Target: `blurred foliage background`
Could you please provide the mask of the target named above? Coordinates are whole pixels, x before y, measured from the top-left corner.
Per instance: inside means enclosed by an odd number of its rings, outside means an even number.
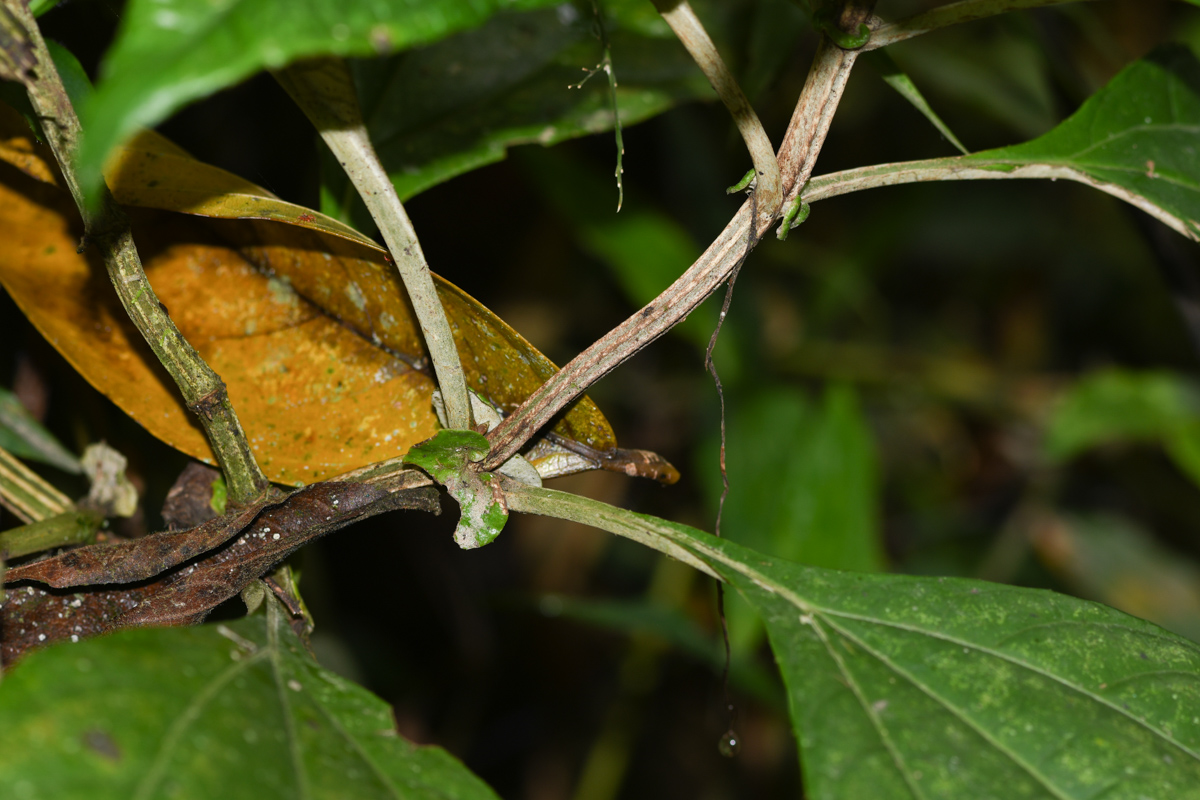
[[[1195,246],[1132,208],[1073,183],[989,182],[902,186],[823,201],[785,244],[767,237],[743,269],[716,356],[726,394],[730,491],[721,532],[764,551],[827,567],[978,577],[1053,589],[1108,603],[1200,640],[1200,388],[1195,384],[1200,328],[1187,326],[1200,259]],[[338,533],[302,553],[303,590],[319,625],[313,639],[323,663],[361,681],[394,705],[404,735],[446,746],[507,798],[777,798],[799,794],[793,743],[763,633],[747,607],[729,602],[740,756],[724,760],[715,747],[725,725],[712,583],[635,545],[577,525],[518,517],[492,547],[463,553],[450,541],[454,512],[435,520],[403,511]],[[508,159],[427,190],[407,204],[432,267],[489,306],[557,363],[563,363],[667,286],[720,230],[741,199],[723,194],[749,163],[724,109],[712,102],[687,104],[625,131],[625,206],[617,215],[612,135],[513,149]],[[1015,14],[926,36],[889,51],[970,151],[1024,141],[1052,128],[1123,66],[1168,39],[1200,46],[1200,12],[1166,0],[1111,0]],[[712,300],[679,328],[591,391],[626,447],[654,449],[680,467],[684,480],[670,489],[604,472],[561,479],[556,486],[711,530],[719,496],[717,395],[701,359],[717,313]],[[186,463],[81,381],[0,293],[0,382],[73,449],[103,438],[127,455],[145,504],[125,533],[156,530],[163,495]],[[269,76],[261,76],[176,114],[161,130],[194,154],[312,208],[321,205],[320,145],[309,124]],[[782,136],[817,41],[793,0],[747,0],[731,6],[715,36],[776,142]],[[816,173],[868,164],[954,154],[954,148],[863,59],[850,83]],[[116,0],[72,0],[44,17],[45,31],[76,53],[92,76],[123,10]],[[876,12],[893,19],[936,3],[881,0]],[[85,488],[46,467],[42,474],[75,495]],[[618,81],[624,54],[613,46]]]

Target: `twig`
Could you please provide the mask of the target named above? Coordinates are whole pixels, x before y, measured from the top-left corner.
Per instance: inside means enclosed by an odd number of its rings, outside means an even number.
[[[381,233],[398,269],[413,306],[446,407],[447,421],[452,429],[472,429],[471,409],[465,377],[451,329],[414,229],[392,184],[371,143],[362,117],[352,81],[344,62],[337,58],[321,58],[294,64],[273,74],[311,120],[359,193]]]
[[[95,541],[97,531],[103,522],[103,516],[96,511],[83,510],[67,512],[35,522],[0,532],[0,558],[12,558],[60,547],[89,544]]]
[[[659,551],[719,580],[720,576],[685,548],[670,540],[662,531],[676,524],[619,508],[605,503],[565,492],[532,487],[504,478],[501,483],[509,510],[552,517],[576,522],[622,536]]]
[[[747,235],[757,242],[769,228],[773,220],[760,217],[751,232],[752,207],[748,199],[702,256],[661,295],[585,350],[534,392],[521,406],[488,435],[493,448],[481,468],[493,469],[513,455],[539,430],[594,383],[675,326],[721,286],[744,257]],[[783,142],[778,159],[785,190],[794,199],[813,168],[856,55],[824,42],[818,50],[814,63]]]
[[[36,58],[37,68],[26,72],[21,79],[84,222],[84,246],[95,246],[103,257],[108,274],[127,313],[177,385],[189,409],[196,413],[223,470],[233,502],[247,504],[267,491],[269,483],[257,465],[222,381],[185,339],[160,304],[146,276],[135,247],[127,218],[104,187],[97,203],[88,202],[81,189],[74,167],[81,133],[78,118],[68,98],[36,24],[22,0],[2,0],[19,24]]]
[[[707,78],[732,116],[751,156],[756,174],[756,194],[758,206],[758,227],[770,224],[778,214],[782,197],[780,172],[775,153],[765,130],[742,90],[725,64],[707,32],[686,0],[653,0],[659,12],[678,37]]]
[[[1043,6],[1081,2],[1085,0],[960,0],[894,23],[883,24],[874,31],[868,43],[863,48],[863,52],[894,44],[944,27],[994,16],[1011,11]]]
[[[803,199],[811,203],[841,195],[873,188],[922,182],[959,180],[1058,179],[1074,181],[1111,195],[1136,207],[1192,240],[1200,242],[1200,227],[1121,185],[1105,182],[1070,166],[1051,163],[1034,163],[1012,159],[986,158],[986,152],[981,154],[872,165],[819,176],[808,182],[803,191]]]

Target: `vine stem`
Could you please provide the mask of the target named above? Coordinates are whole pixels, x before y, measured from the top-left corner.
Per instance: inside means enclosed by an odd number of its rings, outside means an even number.
[[[81,133],[80,124],[36,24],[25,3],[20,0],[1,0],[8,13],[0,19],[10,40],[27,43],[35,65],[18,70],[19,76],[84,222],[84,240],[80,247],[94,246],[100,254],[119,298],[128,315],[179,388],[189,409],[197,415],[225,475],[232,502],[247,505],[268,491],[270,484],[257,464],[222,380],[180,333],[155,294],[145,274],[133,240],[128,218],[118,207],[106,187],[102,187],[98,198],[86,198],[77,177],[75,166]]]
[[[361,113],[352,79],[344,61],[338,58],[319,58],[296,63],[274,73],[277,80],[310,119],[345,171],[378,227],[399,271],[415,312],[445,405],[448,425],[453,429],[472,429],[471,407],[465,377],[451,328],[415,231],[389,177],[371,143]]]
[[[756,243],[769,229],[774,220],[754,214],[748,199],[699,259],[658,297],[591,345],[546,382],[489,434],[492,449],[480,468],[493,469],[516,453],[533,435],[598,380],[677,325],[722,285],[744,258],[748,235]],[[858,51],[845,51],[823,39],[784,138],[778,157],[786,203],[800,193],[814,166]]]
[[[750,154],[755,168],[758,211],[758,227],[770,224],[778,214],[782,199],[782,187],[779,167],[774,149],[760,120],[697,16],[687,0],[654,0],[655,6],[706,77],[733,118]]]

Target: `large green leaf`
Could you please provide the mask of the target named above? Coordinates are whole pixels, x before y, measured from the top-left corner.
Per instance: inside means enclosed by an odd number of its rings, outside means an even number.
[[[371,138],[402,200],[462,173],[502,159],[510,146],[525,143],[550,144],[613,128],[609,83],[602,75],[577,86],[602,57],[601,44],[594,34],[596,21],[569,3],[553,9],[495,16],[485,25],[430,46],[387,58],[355,62],[356,82]],[[714,96],[710,86],[668,29],[663,39],[652,6],[638,2],[636,14],[627,0],[601,3],[618,84],[616,99],[623,126],[649,118],[681,101]],[[361,227],[368,225],[356,195],[335,163],[327,170],[323,211]],[[616,207],[616,186],[610,182],[608,199],[610,209]]]
[[[769,556],[685,526],[551,490],[520,487],[509,494],[510,508],[580,520],[656,547],[730,581],[762,613],[789,695],[790,710],[800,749],[807,798],[811,800],[908,799],[951,800],[1200,798],[1200,645],[1105,606],[1048,592],[964,579],[862,574],[808,567]]]
[[[1085,183],[1137,206],[1189,237],[1200,240],[1200,64],[1190,50],[1180,45],[1166,45],[1126,67],[1105,87],[1085,102],[1075,114],[1045,135],[1022,144],[960,157],[872,166],[814,178],[804,192],[809,201],[872,187],[924,181],[1021,178],[1064,179]]]
[[[0,797],[32,800],[161,798],[385,798],[495,800],[491,790],[441,749],[415,746],[398,736],[389,706],[365,690],[318,666],[306,653],[277,604],[268,598],[268,612],[234,622],[179,629],[138,629],[76,644],[65,643],[28,656],[0,683]]]
[[[402,3],[373,0],[312,0],[301,4],[264,0],[131,0],[124,10],[117,40],[106,58],[95,98],[82,110],[83,125],[87,134],[80,157],[80,176],[89,190],[99,186],[102,165],[109,152],[140,128],[153,126],[183,105],[241,81],[264,68],[278,68],[300,58],[325,54],[368,56],[391,52],[430,42],[480,24],[500,10],[537,8],[558,0],[406,0]]]
[[[1200,796],[1200,646],[1106,607],[1045,592],[964,580],[831,573],[768,559],[728,544],[720,546],[723,571],[763,614],[787,688],[802,755],[808,798],[1185,798]]]

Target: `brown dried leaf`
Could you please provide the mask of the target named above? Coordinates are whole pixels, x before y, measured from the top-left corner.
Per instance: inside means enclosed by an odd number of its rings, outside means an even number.
[[[233,597],[297,549],[319,537],[371,515],[398,508],[409,508],[438,513],[438,492],[431,487],[393,491],[361,483],[327,482],[297,491],[278,504],[176,533],[164,533],[143,539],[85,547],[11,570],[5,576],[5,581],[30,580],[50,582],[75,592],[50,591],[32,586],[11,588],[0,608],[0,663],[10,664],[29,649],[72,637],[79,639],[127,627],[150,625],[185,625],[199,623],[214,607]],[[162,565],[168,570],[149,583],[119,588],[110,585]],[[225,543],[195,559],[223,535]],[[156,539],[146,560],[146,539]]]
[[[33,580],[58,589],[100,584],[124,584],[147,580],[222,545],[245,528],[266,505],[259,504],[200,525],[187,531],[158,533],[127,541],[101,543],[72,549],[57,556],[10,568],[5,577],[6,582]]]

